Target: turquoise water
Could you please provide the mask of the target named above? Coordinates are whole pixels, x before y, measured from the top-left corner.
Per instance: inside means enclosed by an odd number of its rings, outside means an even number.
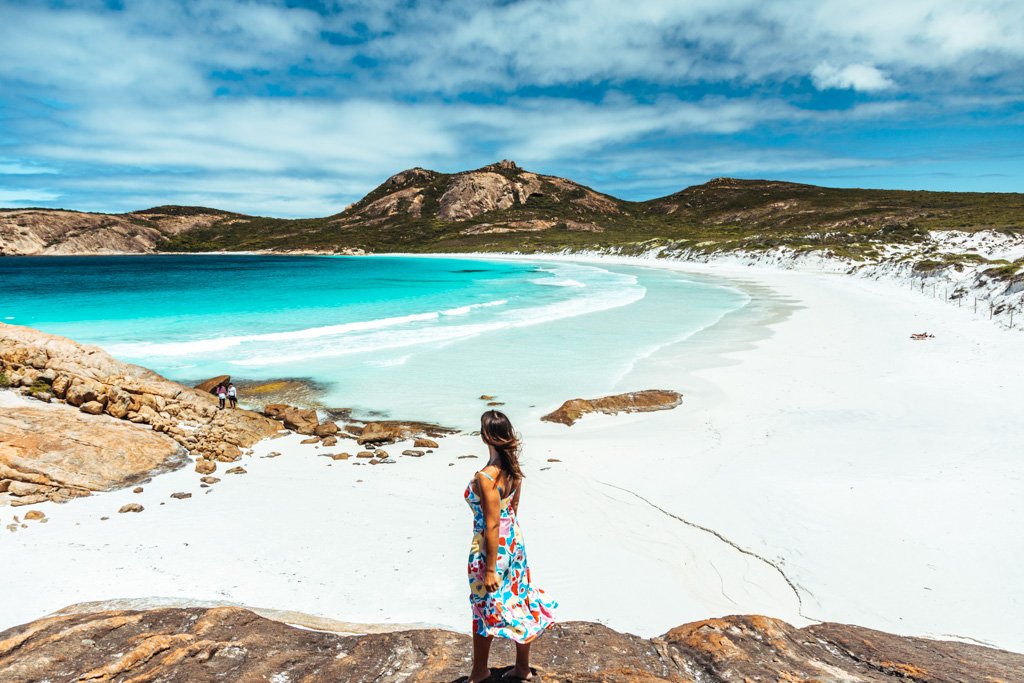
[[[558,406],[562,400],[620,389],[635,362],[665,345],[678,342],[745,304],[748,297],[732,288],[667,271],[634,267],[566,263],[444,258],[217,255],[0,258],[0,319],[99,345],[120,359],[144,365],[178,381],[189,382],[224,373],[243,379],[310,378],[325,386],[324,404],[401,418],[432,420],[461,427],[474,425],[482,407],[481,394],[496,395],[511,415],[533,418]]]

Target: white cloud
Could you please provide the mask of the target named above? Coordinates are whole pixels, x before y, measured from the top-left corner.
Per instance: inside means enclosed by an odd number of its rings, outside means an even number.
[[[55,200],[63,196],[59,193],[30,189],[0,189],[0,204],[7,206],[27,206],[31,205],[35,202],[47,202]]]
[[[823,62],[814,68],[811,74],[814,84],[819,90],[832,89],[850,89],[867,92],[875,92],[890,89],[896,84],[877,68],[868,64],[851,64],[841,68],[834,66],[827,62]]]

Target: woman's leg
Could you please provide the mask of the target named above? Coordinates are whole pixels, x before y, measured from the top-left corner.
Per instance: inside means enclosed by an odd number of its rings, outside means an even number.
[[[516,642],[516,662],[513,671],[513,675],[521,679],[528,679],[532,673],[529,663],[529,655],[531,643],[521,644]]]
[[[481,636],[476,634],[475,623],[473,625],[473,667],[467,683],[478,683],[490,677],[490,670],[488,664],[490,647],[493,639],[493,636]]]

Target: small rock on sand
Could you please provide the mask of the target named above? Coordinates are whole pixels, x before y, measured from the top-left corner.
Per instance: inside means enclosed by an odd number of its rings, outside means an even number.
[[[414,440],[413,448],[422,448],[435,449],[439,447],[438,443],[432,439],[422,438],[418,438]]]
[[[136,487],[131,491],[134,493],[138,494],[143,492],[144,488],[140,486],[141,487]]]
[[[195,472],[206,475],[211,474],[216,471],[217,467],[215,461],[204,459],[200,459],[196,461]]]
[[[356,458],[362,458],[367,459],[372,458],[376,455],[370,451],[361,451],[356,454]]]
[[[493,402],[487,402],[487,406],[495,407],[497,406],[501,406],[506,405],[502,402],[491,401]]]
[[[301,444],[316,444],[320,442],[320,438],[315,436],[300,441]]]
[[[346,460],[350,458],[352,454],[345,452],[343,453],[339,453],[331,455],[332,460]]]
[[[335,446],[337,443],[337,438],[334,436],[327,436],[322,439],[322,444],[327,447]]]
[[[206,484],[215,484],[220,482],[219,478],[211,476],[205,476],[200,479],[200,481]]]
[[[47,516],[42,511],[38,510],[31,510],[26,512],[24,516],[24,520],[42,520]]]
[[[237,466],[226,471],[227,474],[246,474],[247,470],[243,467]]]
[[[481,395],[478,400],[487,401],[493,401],[496,397],[497,396],[489,395]]]
[[[470,454],[471,455],[468,455],[458,456],[458,459],[475,459],[479,456]]]
[[[174,499],[187,499],[192,497],[192,493],[186,492],[176,492],[172,493],[170,497]]]
[[[120,513],[136,513],[140,512],[144,510],[143,506],[137,503],[130,503],[122,506],[118,511]]]
[[[402,456],[403,455],[414,457],[421,457],[425,454],[420,450],[416,450],[410,449],[402,452]]]
[[[547,462],[560,462],[562,461],[556,458],[549,458],[548,457]]]

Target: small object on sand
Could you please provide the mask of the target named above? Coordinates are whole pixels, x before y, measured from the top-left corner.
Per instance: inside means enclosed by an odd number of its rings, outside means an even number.
[[[210,476],[205,476],[200,479],[200,481],[207,485],[219,483],[220,479],[216,477]]]
[[[414,457],[421,457],[425,454],[420,450],[411,449],[402,451],[402,455]]]
[[[137,503],[130,503],[122,506],[118,511],[120,513],[136,513],[140,512],[144,510],[143,506]]]
[[[179,500],[191,498],[192,494],[188,492],[177,492],[173,493],[169,496],[173,499],[179,499]]]
[[[140,487],[135,487],[132,492],[136,494],[142,493],[144,491],[143,487],[139,486]]]
[[[101,521],[105,521],[109,520],[109,517],[105,516],[104,516],[100,518]]]
[[[365,459],[374,458],[375,454],[370,451],[361,451],[356,454],[357,458]]]
[[[502,402],[492,401],[493,402],[489,402],[485,405],[492,407],[501,406],[506,405]]]
[[[556,458],[549,458],[548,457],[547,462],[560,462],[562,461]]]
[[[207,475],[211,474],[216,471],[217,467],[214,461],[206,459],[200,459],[196,461],[195,471],[200,474]]]
[[[24,520],[43,520],[46,515],[42,511],[38,510],[31,510],[26,512],[24,516]]]
[[[227,474],[246,474],[247,470],[243,467],[237,466],[226,471]]]
[[[479,458],[477,457],[479,456],[470,454],[468,455],[458,456],[458,459],[474,459]]]
[[[271,452],[266,455],[260,457],[265,458],[273,458],[278,457],[282,454],[279,452]]]
[[[300,444],[316,444],[320,442],[320,438],[315,436],[300,441]]]
[[[487,401],[493,401],[496,397],[497,396],[489,395],[481,395],[478,400]]]
[[[935,335],[925,332],[920,333],[912,333],[910,337],[913,340],[922,340],[931,339],[935,338]]]
[[[346,452],[342,453],[337,453],[330,456],[333,460],[348,460],[352,455]]]

